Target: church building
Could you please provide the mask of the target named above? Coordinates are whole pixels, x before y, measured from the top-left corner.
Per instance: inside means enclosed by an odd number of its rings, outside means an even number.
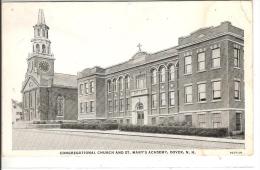
[[[77,76],[59,73],[54,73],[54,65],[55,59],[51,51],[51,42],[49,39],[49,33],[48,35],[49,27],[46,25],[43,10],[40,9],[38,15],[38,21],[34,27],[34,38],[31,40],[32,44],[32,52],[28,54],[27,62],[28,66],[24,81],[22,86],[23,102],[23,113],[26,121],[43,120],[64,120],[62,121],[71,120],[77,120]]]

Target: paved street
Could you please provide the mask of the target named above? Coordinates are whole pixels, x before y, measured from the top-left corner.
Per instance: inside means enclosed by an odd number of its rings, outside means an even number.
[[[154,137],[128,136],[122,135],[101,134],[95,133],[74,132],[70,132],[62,131],[64,132],[42,130],[38,129],[13,129],[13,150],[48,150],[83,149],[96,149],[103,150],[107,149],[111,150],[116,149],[120,150],[143,149],[176,149],[209,148],[227,149],[240,148],[244,148],[244,144],[226,143],[216,142],[202,141],[179,139],[160,138]]]

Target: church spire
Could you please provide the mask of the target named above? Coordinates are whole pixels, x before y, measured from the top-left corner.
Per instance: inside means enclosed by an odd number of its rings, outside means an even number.
[[[38,20],[37,24],[39,25],[43,25],[41,24],[45,25],[45,20],[44,13],[42,9],[39,9],[38,16]]]

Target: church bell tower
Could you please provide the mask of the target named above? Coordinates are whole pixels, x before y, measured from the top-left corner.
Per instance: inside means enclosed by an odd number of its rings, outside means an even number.
[[[53,77],[54,73],[54,60],[55,60],[52,53],[51,52],[51,42],[49,39],[49,35],[48,30],[49,32],[49,27],[46,25],[45,20],[44,13],[42,9],[39,9],[38,15],[38,19],[37,24],[33,26],[34,30],[34,36],[32,40],[31,39],[32,45],[32,51],[29,55],[27,59],[28,67],[26,75],[26,77],[31,76],[38,80],[39,83],[44,80],[48,80]]]

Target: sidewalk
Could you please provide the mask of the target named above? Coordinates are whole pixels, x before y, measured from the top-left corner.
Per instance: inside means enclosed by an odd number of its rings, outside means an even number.
[[[75,132],[90,133],[105,134],[116,135],[135,136],[143,137],[147,137],[164,138],[189,140],[204,141],[214,142],[227,143],[231,143],[244,144],[245,142],[245,140],[232,139],[222,138],[209,137],[193,136],[182,135],[164,134],[148,133],[134,132],[130,132],[115,130],[108,130],[104,131],[98,130],[92,130],[74,129],[41,129],[39,130],[46,131],[51,131],[60,132],[67,133],[65,132],[71,133]]]

